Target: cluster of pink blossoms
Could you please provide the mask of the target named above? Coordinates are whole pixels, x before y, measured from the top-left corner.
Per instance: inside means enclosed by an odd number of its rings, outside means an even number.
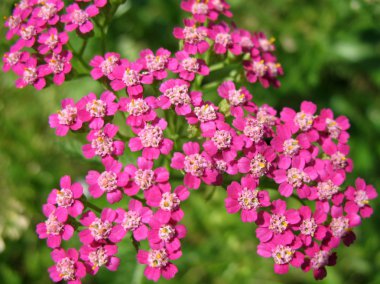
[[[15,38],[17,39],[11,47],[9,51],[3,57],[3,71],[12,71],[19,77],[16,81],[16,88],[22,88],[31,85],[39,90],[45,87],[51,80],[55,85],[60,85],[65,81],[65,77],[71,72],[72,67],[71,62],[73,55],[72,51],[67,45],[69,41],[69,36],[68,32],[76,31],[80,34],[86,34],[92,31],[94,27],[91,19],[99,14],[99,9],[103,7],[107,4],[107,0],[70,0],[71,4],[66,6],[64,0],[21,0],[15,7],[11,16],[6,19],[5,26],[8,30],[5,37],[9,41]]]
[[[285,108],[279,113],[268,105],[257,106],[252,100],[252,94],[232,78],[221,78],[216,91],[220,100],[212,102],[204,97],[202,80],[212,72],[211,59],[237,62],[248,83],[260,82],[263,87],[281,86],[277,78],[283,71],[275,56],[273,42],[262,33],[251,33],[219,19],[233,16],[225,0],[184,0],[181,5],[182,9],[191,13],[191,17],[184,20],[184,26],[174,28],[173,35],[180,40],[183,49],[173,54],[165,49],[143,50],[137,60],[130,61],[113,52],[95,56],[90,62],[92,78],[105,84],[108,88],[99,96],[91,93],[76,102],[72,99],[63,99],[61,110],[50,116],[49,123],[58,136],[65,136],[70,132],[87,132],[88,143],[82,146],[83,155],[89,159],[97,157],[105,167],[103,172],[90,170],[85,179],[88,188],[85,192],[81,184],[72,182],[68,175],[61,179],[60,188],[52,191],[42,210],[47,220],[37,225],[37,232],[40,238],[47,239],[55,265],[48,269],[52,280],[79,283],[86,274],[96,274],[102,266],[112,271],[117,270],[121,260],[116,256],[121,241],[128,235],[137,251],[137,262],[146,265],[144,276],[155,281],[162,277],[169,279],[175,276],[178,268],[172,263],[182,255],[181,242],[186,234],[186,227],[180,223],[184,216],[180,204],[189,197],[190,191],[199,189],[203,184],[225,188],[227,192],[225,202],[227,212],[232,214],[240,212],[242,222],[256,223],[256,236],[260,242],[256,252],[263,257],[273,258],[275,273],[287,273],[290,264],[306,272],[312,270],[317,280],[326,277],[326,266],[334,265],[337,257],[334,251],[342,241],[347,247],[356,239],[352,229],[374,213],[368,202],[377,196],[376,190],[359,177],[353,187],[344,185],[347,173],[352,172],[353,164],[349,157],[348,134],[349,122],[345,116],[335,117],[331,109],[323,109],[318,114],[316,105],[307,101],[302,102],[299,110]],[[76,10],[77,4],[67,7],[68,14],[51,20],[64,22],[68,31],[78,28],[81,33],[92,28],[91,22],[76,23],[76,17],[83,16],[86,10]],[[33,20],[40,13],[31,11],[49,3],[59,5],[60,1],[23,1],[23,8],[29,2],[29,11],[18,7],[13,14],[24,20],[31,15]],[[126,125],[131,128],[132,137],[123,136],[112,120],[117,113],[124,115]],[[80,249],[63,249],[63,242],[71,239],[76,231],[82,245]],[[126,152],[139,154],[135,164],[124,165],[119,160]],[[110,208],[99,208],[90,201],[105,197]],[[298,208],[287,208],[289,198],[295,198],[302,205]],[[179,177],[181,185],[173,188],[171,182]],[[105,1],[94,1],[97,6],[106,5]],[[273,195],[266,189],[271,182],[273,189]],[[87,1],[81,1],[79,5],[88,5]],[[34,27],[47,27],[45,23]],[[13,66],[22,66],[22,61]]]

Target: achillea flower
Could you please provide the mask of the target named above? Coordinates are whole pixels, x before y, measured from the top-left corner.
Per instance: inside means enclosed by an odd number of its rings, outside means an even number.
[[[126,124],[132,127],[137,128],[143,128],[145,123],[155,120],[157,116],[155,110],[158,104],[156,97],[150,96],[149,97],[133,99],[127,98],[122,98],[119,100],[120,110],[128,113],[129,114],[126,120]]]
[[[114,232],[123,236],[128,232],[131,231],[135,240],[139,241],[143,240],[147,238],[149,229],[146,225],[149,224],[152,217],[152,211],[147,207],[143,207],[142,203],[134,199],[131,199],[128,206],[128,212],[120,208],[116,210],[117,214],[117,218],[115,220],[116,223],[118,223],[114,228]]]
[[[268,39],[268,38],[263,32],[259,32],[254,35],[254,40],[255,46],[257,46],[260,50],[261,52],[268,53],[275,51],[275,44],[274,46],[275,39],[273,38]]]
[[[158,119],[158,118],[151,123],[146,123],[144,128],[134,130],[138,137],[131,138],[129,141],[129,146],[131,151],[134,152],[142,150],[142,155],[144,158],[153,160],[158,158],[160,154],[166,155],[170,153],[173,147],[173,141],[164,137],[163,132],[167,126],[167,122],[163,119]]]
[[[230,10],[230,5],[224,0],[209,0],[211,1],[205,0],[201,1],[197,0],[183,0],[181,3],[181,8],[186,11],[192,13],[193,17],[197,22],[204,23],[208,18],[212,21],[216,21],[221,13],[227,17],[232,17],[232,14]]]
[[[80,250],[80,258],[83,260],[88,272],[93,275],[94,275],[98,272],[99,268],[104,267],[111,271],[116,271],[118,268],[120,263],[120,259],[114,256],[118,252],[118,247],[115,245],[96,245],[95,247],[90,245],[83,245]]]
[[[121,171],[123,166],[122,163],[115,160],[111,157],[107,157],[102,160],[105,167],[105,171],[101,173],[92,170],[88,172],[86,177],[86,181],[89,185],[88,189],[90,194],[95,198],[100,198],[104,194],[106,194],[107,201],[112,204],[118,202],[122,199],[123,195],[121,188],[127,185],[130,176],[126,173]]]
[[[234,42],[236,42],[240,45],[242,52],[243,53],[247,53],[249,54],[254,53],[254,56],[257,56],[259,51],[256,48],[251,32],[248,31],[243,29],[235,29],[232,33],[232,37]]]
[[[240,135],[244,141],[245,145],[246,148],[250,148],[253,146],[262,142],[265,136],[265,125],[258,120],[257,118],[251,116],[247,116],[245,117],[238,117],[233,120],[233,126],[243,133]]]
[[[38,66],[37,59],[33,57],[29,57],[25,62],[25,63],[18,65],[14,66],[14,71],[19,77],[21,77],[16,80],[16,87],[19,88],[23,88],[29,85],[33,85],[37,90],[40,90],[44,88],[46,84],[46,81],[44,77],[40,66]]]
[[[3,59],[3,67],[2,71],[7,72],[12,69],[14,72],[23,68],[23,63],[24,63],[29,59],[30,55],[28,52],[14,51],[13,53],[12,51],[4,54]]]
[[[63,8],[64,8],[65,4],[62,0],[44,0],[46,1],[41,1],[41,6],[37,6],[33,9],[32,18],[37,19],[39,26],[48,25],[53,26],[57,24],[60,18],[58,14]]]
[[[339,143],[347,143],[349,136],[348,132],[346,131],[350,126],[348,118],[344,116],[340,116],[334,120],[334,115],[331,109],[322,109],[320,114],[316,120],[315,124],[315,128],[321,131],[326,131],[329,138],[339,140]]]
[[[327,214],[321,207],[317,206],[314,214],[308,206],[303,206],[298,210],[301,218],[301,222],[297,225],[294,226],[295,230],[300,230],[299,238],[301,239],[305,246],[309,246],[313,243],[313,238],[320,241],[323,240],[326,235],[327,229],[323,224],[324,224],[327,218]]]
[[[334,266],[336,263],[337,257],[336,253],[331,251],[327,248],[323,246],[319,246],[315,241],[310,246],[305,249],[305,254],[306,256],[305,261],[302,266],[302,269],[306,272],[312,269],[315,280],[321,280],[326,277],[327,273],[325,266]]]
[[[239,44],[239,38],[235,36],[236,37],[232,37],[229,26],[224,22],[221,23],[217,25],[212,25],[208,33],[209,38],[211,38],[214,42],[214,52],[217,54],[225,54],[229,50],[232,54],[237,55],[241,54],[242,53],[242,49],[240,45]]]
[[[283,245],[289,245],[295,240],[295,236],[292,231],[294,225],[298,224],[301,220],[298,210],[292,209],[286,210],[286,202],[282,200],[276,200],[272,202],[271,214],[265,211],[260,211],[256,223],[259,226],[256,230],[256,235],[260,242],[265,243],[270,242],[275,236],[277,240],[280,239]]]
[[[48,269],[51,279],[55,282],[59,282],[63,280],[68,282],[68,284],[76,284],[81,283],[81,279],[86,276],[86,268],[84,264],[78,260],[79,258],[79,254],[76,249],[70,248],[66,251],[61,248],[52,251],[51,256],[55,263],[56,264]]]
[[[347,157],[349,153],[350,147],[346,144],[338,143],[338,145],[332,142],[332,140],[328,138],[323,141],[322,148],[325,153],[325,154],[329,155],[329,159],[331,163],[334,170],[340,172],[341,170],[344,172],[351,172],[353,168],[353,163],[352,159]]]
[[[184,40],[184,49],[187,53],[192,54],[198,54],[196,53],[203,54],[208,50],[209,46],[208,42],[206,41],[207,35],[207,28],[202,26],[198,27],[195,24],[194,20],[188,19],[184,20],[185,28],[174,28],[173,33],[175,38]]]
[[[83,34],[88,33],[93,30],[94,26],[90,19],[94,17],[99,14],[99,9],[94,5],[89,5],[84,11],[79,7],[77,3],[75,3],[70,5],[66,8],[67,14],[61,16],[61,22],[66,24],[64,28],[68,31],[73,31],[79,29],[79,32]]]
[[[140,52],[140,59],[138,60],[145,70],[147,70],[157,80],[161,80],[165,79],[168,75],[166,70],[168,67],[171,71],[173,69],[175,62],[170,58],[171,52],[163,48],[159,48],[155,55],[152,50],[146,49]]]
[[[209,75],[209,69],[204,60],[195,58],[196,57],[192,57],[185,51],[180,51],[176,53],[176,68],[172,71],[175,73],[179,73],[179,77],[182,79],[189,81],[193,81],[195,79],[195,75],[197,74],[201,76],[205,76]]]
[[[116,66],[120,64],[121,62],[119,53],[109,52],[104,55],[104,57],[97,55],[93,58],[91,60],[89,64],[89,65],[94,68],[91,70],[91,75],[94,80],[98,80],[104,76],[108,78],[110,80],[114,80],[115,78],[113,74],[114,68]]]
[[[314,131],[315,133],[314,126],[315,114],[317,110],[317,106],[313,103],[308,101],[301,102],[300,112],[295,112],[293,109],[285,107],[281,112],[280,116],[285,125],[291,129],[292,133],[296,133],[298,131],[310,133],[309,135],[315,136]],[[318,138],[317,139],[313,139],[315,142]]]
[[[48,203],[56,206],[65,210],[67,214],[75,218],[79,216],[82,212],[84,208],[83,204],[80,200],[83,194],[83,189],[80,183],[77,182],[72,184],[70,176],[63,176],[60,181],[60,189],[53,189],[48,198]]]
[[[201,181],[205,182],[207,184],[211,184],[215,182],[218,174],[216,170],[212,166],[212,161],[208,155],[204,152],[200,153],[200,147],[198,143],[194,142],[188,142],[183,145],[183,150],[185,154],[175,152],[171,161],[171,167],[178,170],[185,170],[184,184],[192,189],[197,189],[200,187]]]
[[[79,111],[79,115],[80,119],[84,122],[89,122],[89,127],[92,129],[101,129],[104,125],[104,121],[107,116],[114,116],[118,109],[119,105],[116,101],[115,103],[116,96],[112,92],[108,91],[105,91],[101,94],[99,100],[93,92],[84,97],[77,103],[77,107]]]
[[[38,43],[40,44],[38,47],[38,52],[42,54],[45,54],[51,51],[55,54],[60,54],[62,51],[62,47],[68,42],[69,38],[67,32],[61,32],[60,34],[56,28],[50,28],[46,33],[42,33],[38,38]]]
[[[45,57],[45,60],[47,64],[41,66],[41,72],[43,76],[47,76],[54,73],[53,77],[53,81],[56,85],[60,85],[64,83],[65,79],[65,75],[69,73],[70,72],[72,68],[71,61],[73,54],[69,51],[64,51],[60,54],[56,54],[54,53]]]
[[[236,213],[241,210],[241,218],[243,222],[255,222],[257,219],[257,213],[260,207],[267,207],[271,205],[269,195],[267,191],[261,190],[256,189],[256,181],[248,176],[241,179],[241,185],[237,182],[232,182],[227,188],[227,192],[228,196],[225,200],[225,205],[228,213],[232,214]]]
[[[84,156],[88,159],[95,157],[93,156],[98,156],[104,158],[108,156],[120,156],[123,154],[125,146],[124,142],[120,141],[114,140],[114,138],[118,131],[118,126],[108,123],[102,129],[98,130],[95,129],[90,131],[91,132],[87,135],[87,139],[90,143],[83,146],[82,149]]]
[[[35,44],[37,37],[37,36],[42,30],[42,29],[35,20],[31,19],[26,23],[21,24],[19,31],[18,29],[18,34],[19,38],[12,48],[14,50],[19,51],[25,47],[29,47],[30,48]]]
[[[61,103],[62,109],[55,114],[53,114],[49,117],[49,121],[50,127],[56,129],[56,135],[61,136],[65,136],[68,132],[70,130],[74,131],[79,130],[82,126],[83,122],[79,119],[78,114],[78,110],[76,105],[73,99],[67,98],[68,99],[63,99]]]
[[[67,241],[72,237],[74,232],[74,228],[70,225],[66,223],[68,218],[68,213],[66,209],[62,207],[56,207],[51,204],[45,204],[43,207],[43,212],[47,219],[45,222],[37,224],[36,229],[37,233],[41,239],[47,239],[47,246],[51,248],[56,248],[61,246],[62,239]]]
[[[149,251],[139,250],[137,254],[137,259],[140,264],[145,264],[147,265],[144,271],[144,275],[150,280],[157,281],[162,275],[165,279],[169,279],[173,278],[176,274],[178,270],[176,266],[169,261],[174,260],[179,258],[182,254],[181,250],[175,251],[171,251],[166,248],[162,248],[160,249],[150,249]]]
[[[127,195],[132,196],[137,194],[140,190],[144,192],[145,197],[149,195],[149,192],[156,189],[164,191],[170,189],[169,178],[169,172],[165,168],[161,167],[153,169],[153,160],[148,160],[140,156],[137,160],[137,168],[133,165],[127,165],[124,171],[129,175],[131,179],[129,183],[125,186],[124,191]]]

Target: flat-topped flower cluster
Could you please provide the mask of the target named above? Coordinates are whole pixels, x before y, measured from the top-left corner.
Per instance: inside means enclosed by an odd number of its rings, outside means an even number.
[[[173,35],[180,40],[180,51],[173,53],[163,48],[155,51],[144,49],[137,60],[131,61],[113,52],[95,56],[90,62],[92,78],[101,82],[107,89],[100,96],[90,93],[78,101],[69,98],[63,99],[61,110],[50,116],[49,123],[58,136],[65,136],[70,132],[86,132],[88,143],[82,146],[83,155],[88,159],[98,158],[104,166],[104,172],[90,170],[85,179],[89,190],[86,197],[81,183],[72,183],[70,176],[62,177],[59,190],[54,188],[42,210],[47,220],[37,225],[37,232],[53,250],[52,257],[55,263],[49,270],[52,280],[79,283],[86,274],[96,274],[102,266],[112,271],[117,270],[120,260],[116,255],[121,241],[128,235],[137,251],[137,262],[146,265],[145,276],[155,282],[162,276],[167,279],[175,277],[178,268],[172,263],[182,255],[181,242],[186,234],[186,227],[180,223],[185,215],[180,206],[189,196],[191,191],[208,185],[226,189],[225,207],[229,214],[240,213],[242,222],[256,223],[256,236],[260,242],[256,252],[263,257],[273,258],[275,273],[288,273],[289,264],[306,272],[312,270],[317,280],[326,277],[326,267],[336,264],[336,248],[342,243],[348,246],[356,239],[352,229],[374,213],[368,202],[377,196],[376,189],[358,177],[354,187],[345,185],[346,175],[352,171],[353,163],[349,156],[349,120],[343,116],[336,117],[330,109],[317,110],[317,105],[305,100],[296,111],[285,106],[279,113],[269,105],[258,106],[253,101],[253,95],[240,83],[259,83],[266,88],[270,86],[279,87],[278,77],[284,73],[274,54],[275,46],[263,33],[251,33],[219,19],[233,16],[225,0],[184,0],[181,4],[182,9],[190,13],[183,26],[174,28]],[[221,61],[225,65],[237,63],[236,67],[228,78],[215,78],[214,70]],[[82,33],[84,28],[72,22],[80,13],[74,4],[66,8],[68,13],[78,13],[75,17],[61,16],[68,30],[78,28]],[[82,248],[65,250],[62,243],[73,237],[76,232]],[[207,96],[203,79],[211,75],[215,83],[215,96]],[[123,164],[119,159],[134,152],[139,153],[135,163]],[[99,208],[90,201],[104,197],[110,204],[109,208]],[[113,119],[118,113],[125,117],[125,125],[116,125]],[[120,126],[131,128],[131,138],[120,133]],[[289,208],[289,199],[296,199],[301,205],[297,208]],[[32,4],[36,8],[51,2],[57,5],[62,2],[57,0]],[[107,4],[96,0],[90,8]]]

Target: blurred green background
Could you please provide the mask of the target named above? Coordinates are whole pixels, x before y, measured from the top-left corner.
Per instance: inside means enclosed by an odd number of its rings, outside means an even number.
[[[286,73],[280,89],[263,90],[258,84],[251,89],[257,104],[268,103],[280,109],[284,106],[298,107],[302,100],[313,100],[320,108],[327,107],[332,108],[336,114],[344,114],[351,119],[351,156],[355,162],[354,172],[348,178],[351,182],[359,175],[379,188],[380,132],[380,0],[310,0],[306,1],[286,0],[230,0],[236,21],[240,27],[256,31],[261,30],[277,39],[278,57]],[[51,283],[46,270],[52,263],[45,242],[38,239],[34,232],[35,225],[44,219],[40,209],[50,190],[58,185],[60,176],[68,174],[78,181],[82,181],[88,170],[99,165],[85,160],[80,156],[80,144],[71,141],[70,136],[58,139],[48,125],[48,116],[59,108],[61,98],[72,97],[77,99],[91,91],[101,92],[99,85],[91,80],[82,78],[68,82],[60,87],[51,87],[39,93],[32,88],[17,90],[14,86],[15,75],[1,73],[0,78],[0,194],[1,198],[0,215],[0,284],[33,283],[37,284]],[[189,233],[183,243],[183,257],[176,262],[180,272],[170,283],[314,283],[311,274],[292,269],[288,275],[279,276],[272,273],[272,260],[259,258],[256,254],[257,242],[253,234],[253,226],[241,223],[238,215],[228,215],[224,208],[225,191],[217,191],[210,201],[205,201],[204,194],[198,191],[184,204],[185,215],[184,222],[188,227]],[[179,25],[183,14],[179,9],[179,0],[131,0],[119,10],[108,35],[108,50],[117,52],[132,59],[137,57],[139,49],[165,47],[175,51],[178,45],[170,33],[174,25]],[[338,265],[328,269],[328,277],[320,283],[346,284],[355,283],[380,283],[380,216],[377,209],[379,200],[372,203],[376,214],[356,230],[359,239],[349,248],[338,249]],[[87,277],[85,283],[139,283],[142,267],[136,268],[134,251],[130,243],[126,242],[119,254],[122,263],[117,273],[103,271],[95,278]],[[12,0],[0,0],[0,17],[10,15]],[[0,28],[0,54],[8,50],[9,44],[4,37],[4,27]],[[99,49],[98,38],[89,41],[90,51],[86,53],[87,59]]]

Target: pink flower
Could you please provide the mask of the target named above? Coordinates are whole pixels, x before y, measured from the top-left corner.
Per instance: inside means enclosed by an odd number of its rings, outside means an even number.
[[[275,46],[274,44],[275,40],[273,37],[269,39],[268,38],[263,32],[260,32],[255,34],[254,39],[255,46],[259,47],[260,51],[265,53],[269,53],[275,51]]]
[[[56,208],[53,204],[44,204],[43,207],[43,212],[47,219],[45,222],[37,224],[36,231],[40,239],[47,239],[47,246],[51,248],[56,248],[61,245],[62,239],[66,241],[72,237],[74,232],[74,228],[70,225],[66,223],[68,218],[67,211],[65,208],[61,207]]]
[[[274,272],[278,274],[284,274],[288,273],[289,269],[289,264],[295,267],[301,267],[304,261],[304,255],[299,251],[296,250],[300,248],[300,242],[295,241],[289,244],[284,244],[281,239],[277,238],[277,239],[267,243],[262,243],[257,246],[257,253],[261,256],[267,258],[272,257],[274,261]]]
[[[322,148],[325,153],[326,154],[330,156],[330,161],[334,170],[340,172],[340,171],[347,172],[351,172],[353,168],[353,164],[352,159],[348,158],[347,156],[349,153],[350,148],[348,145],[339,143],[337,144],[339,145],[334,144],[331,139],[328,138],[324,140],[322,144]]]
[[[41,71],[41,67],[37,65],[37,59],[33,57],[29,57],[24,64],[21,64],[14,66],[14,71],[19,77],[21,77],[16,80],[16,87],[19,88],[23,88],[29,85],[33,85],[37,90],[40,90],[44,88],[46,84],[46,82],[43,75]]]
[[[115,102],[116,96],[112,92],[108,91],[104,91],[98,100],[97,97],[93,92],[84,97],[77,103],[77,107],[79,110],[79,118],[84,122],[90,122],[88,126],[92,129],[101,129],[104,125],[104,121],[107,116],[114,116],[117,111],[119,106],[117,102]]]
[[[53,26],[57,24],[59,20],[59,16],[58,13],[62,10],[65,5],[65,3],[61,0],[46,0],[41,3],[43,5],[35,7],[32,14],[33,18],[37,19],[40,26],[41,25],[42,26],[47,24],[51,26]]]
[[[336,263],[337,256],[335,252],[331,252],[327,247],[320,246],[314,241],[311,246],[310,246],[305,249],[305,254],[309,257],[304,259],[305,261],[301,268],[306,272],[313,268],[313,275],[316,280],[321,280],[326,277],[327,273],[325,266],[334,266]]]
[[[157,211],[158,215],[165,219],[171,219],[176,222],[178,222],[183,218],[184,214],[183,210],[180,207],[181,202],[185,200],[189,197],[190,193],[185,186],[180,185],[175,188],[174,192],[171,192],[171,187],[166,187],[162,190],[156,189],[151,190],[146,196],[147,204],[154,207],[160,207]]]
[[[94,247],[90,245],[83,245],[80,250],[80,256],[83,261],[85,261],[85,265],[87,266],[87,270],[90,274],[95,275],[98,271],[100,267],[105,266],[108,270],[113,271],[117,270],[120,263],[120,259],[114,256],[118,252],[118,247],[115,245],[97,245]]]
[[[247,53],[251,54],[251,53],[255,56],[257,56],[259,52],[256,48],[252,34],[249,31],[241,29],[235,29],[232,33],[232,37],[233,41],[238,43],[240,46],[243,53]]]
[[[115,125],[109,123],[104,126],[104,129],[96,130],[97,129],[91,130],[86,139],[91,143],[83,146],[82,149],[84,156],[88,159],[95,157],[93,156],[98,156],[103,158],[107,156],[120,156],[123,154],[125,146],[124,142],[120,141],[116,141],[113,139],[117,133],[119,128]]]
[[[163,48],[159,48],[155,55],[152,50],[146,49],[140,52],[140,57],[139,61],[143,66],[144,69],[148,70],[149,73],[153,75],[154,78],[158,80],[162,80],[166,78],[168,74],[167,75],[166,68],[172,69],[173,60],[170,59],[171,52]]]
[[[192,13],[193,17],[197,22],[204,23],[208,17],[212,21],[216,21],[221,13],[222,14],[228,17],[232,17],[232,13],[230,11],[230,5],[224,0],[212,0],[208,1],[190,0],[183,0],[181,4],[181,8],[186,11]]]
[[[126,186],[124,190],[125,193],[130,196],[136,195],[140,189],[144,192],[145,198],[149,193],[149,192],[156,189],[164,191],[165,190],[170,189],[169,178],[169,172],[165,168],[161,167],[153,170],[153,161],[147,159],[143,157],[139,157],[137,160],[137,169],[133,164],[126,166],[125,171],[132,179]]]
[[[231,11],[230,10],[230,5],[224,0],[210,0],[206,3],[208,3],[209,9],[210,10],[209,13],[208,17],[212,20],[215,21],[217,20],[220,14],[222,14],[227,17],[231,18],[233,15]]]
[[[255,144],[260,144],[265,136],[265,125],[256,118],[251,116],[246,116],[248,117],[238,117],[233,120],[233,126],[242,132],[241,137],[245,143],[245,147],[248,148],[252,147]]]
[[[204,60],[195,58],[196,57],[192,57],[185,51],[180,51],[176,53],[176,55],[177,67],[173,70],[171,70],[175,73],[179,73],[180,78],[181,78],[188,81],[192,81],[195,79],[195,75],[197,74],[201,76],[208,76],[210,71]]]
[[[225,205],[228,213],[232,214],[236,213],[241,210],[241,218],[243,222],[255,222],[257,219],[257,212],[259,208],[263,207],[267,207],[271,205],[269,195],[267,191],[260,191],[256,189],[256,181],[249,176],[241,178],[241,185],[237,182],[232,182],[227,188],[227,192],[228,196],[225,200]]]
[[[19,14],[18,16],[15,12],[18,10],[15,10],[13,15],[10,16],[5,22],[5,27],[9,29],[8,30],[6,34],[6,38],[7,40],[11,40],[14,36],[15,35],[19,33],[19,30],[21,26],[21,24],[23,20]]]
[[[66,211],[66,213],[75,218],[81,214],[84,208],[83,204],[80,200],[83,194],[83,189],[80,183],[76,183],[72,184],[70,176],[63,176],[60,181],[60,189],[54,189],[49,195],[48,199],[48,203],[53,205],[57,205],[57,207],[62,208]]]
[[[49,123],[51,128],[56,128],[56,135],[61,136],[65,136],[70,129],[74,131],[79,130],[82,126],[83,122],[78,118],[78,110],[75,103],[73,99],[67,98],[68,99],[63,99],[61,103],[62,109],[55,114],[50,115],[49,119]]]
[[[176,151],[171,161],[171,167],[178,170],[185,170],[184,184],[190,188],[195,189],[199,189],[201,182],[201,180],[207,184],[213,184],[216,180],[218,174],[216,170],[212,167],[212,161],[208,155],[204,152],[200,153],[200,147],[198,143],[194,142],[188,142],[183,145],[183,150],[185,155]]]
[[[136,241],[142,241],[148,237],[148,227],[145,225],[150,223],[152,216],[152,211],[147,207],[143,207],[142,203],[134,199],[131,199],[128,206],[128,212],[120,208],[116,210],[117,214],[116,222],[119,224],[115,226],[114,232],[122,237],[120,239],[124,237],[127,232],[132,231],[133,237]]]
[[[47,64],[41,66],[41,71],[44,77],[51,74],[54,74],[53,81],[56,85],[60,85],[64,83],[65,79],[65,75],[70,72],[72,68],[71,61],[73,54],[69,51],[64,51],[60,54],[56,54],[54,53],[45,57],[45,60]]]
[[[341,143],[347,143],[349,136],[348,132],[346,131],[350,126],[348,118],[344,116],[340,116],[334,120],[334,115],[331,109],[322,109],[320,114],[316,120],[315,124],[315,128],[321,131],[326,131],[328,136],[332,139],[336,139]]]
[[[206,41],[207,35],[207,28],[202,26],[196,27],[194,20],[188,19],[184,20],[185,27],[183,28],[176,27],[173,32],[175,38],[184,40],[184,49],[187,53],[192,54],[196,54],[198,53],[203,54],[208,50],[209,46],[208,42]]]
[[[294,110],[286,107],[282,110],[280,115],[282,120],[286,126],[290,128],[292,133],[296,133],[298,131],[310,133],[310,135],[316,135],[311,132],[315,132],[314,127],[315,114],[317,110],[317,106],[313,103],[308,101],[301,102],[301,111],[296,113]],[[313,139],[315,142],[318,138],[317,139]]]
[[[67,32],[61,32],[60,34],[56,28],[51,28],[45,33],[41,34],[38,38],[38,43],[40,44],[38,47],[38,52],[42,54],[45,54],[51,51],[55,54],[60,54],[62,51],[62,47],[68,42],[69,38]]]
[[[299,223],[301,219],[298,211],[293,209],[286,210],[286,202],[282,200],[276,200],[272,202],[271,210],[271,214],[265,211],[260,211],[256,223],[259,226],[256,230],[256,235],[260,242],[265,243],[271,241],[275,236],[277,240],[280,239],[283,245],[289,245],[294,241],[295,237],[292,231],[295,225]]]
[[[152,84],[153,80],[153,76],[150,74],[146,74],[142,73],[143,65],[137,62],[130,62],[124,59],[121,65],[116,65],[113,70],[113,75],[115,79],[110,83],[113,90],[118,91],[127,88],[128,94],[132,97],[139,97],[143,92],[143,88],[142,84]]]
[[[94,68],[91,71],[91,75],[94,80],[98,80],[104,76],[108,78],[110,80],[114,80],[115,78],[113,75],[113,71],[115,67],[116,66],[121,63],[120,59],[120,55],[117,53],[111,52],[104,54],[104,57],[97,55],[92,59],[91,60],[89,65]]]
[[[13,52],[11,51],[6,53],[5,53],[3,57],[3,72],[7,72],[12,69],[15,73],[17,69],[18,70],[22,69],[24,67],[23,64],[24,63],[28,60],[30,55],[28,52],[23,52],[17,51]]]
[[[164,137],[163,132],[167,128],[167,123],[164,119],[160,119],[156,118],[152,123],[146,123],[143,129],[134,129],[134,132],[139,136],[129,139],[129,146],[131,151],[134,152],[142,150],[142,155],[144,158],[153,160],[158,158],[160,154],[166,155],[170,153],[173,147],[173,141]]]
[[[157,281],[162,275],[166,279],[170,279],[174,277],[178,270],[176,266],[169,261],[174,260],[179,258],[182,254],[181,250],[175,251],[171,251],[166,248],[162,248],[160,249],[152,249],[148,251],[139,250],[137,254],[137,259],[140,264],[145,264],[147,265],[145,269],[144,274],[149,280]]]
[[[128,174],[124,172],[121,172],[122,167],[122,163],[119,162],[108,156],[102,160],[105,167],[105,171],[101,173],[94,171],[89,171],[86,177],[86,181],[89,185],[89,191],[91,195],[95,198],[99,198],[105,193],[107,197],[107,201],[112,204],[118,202],[123,198],[123,194],[120,188],[125,186],[128,182],[129,178]]]
[[[362,218],[369,218],[373,213],[373,209],[368,204],[370,200],[375,199],[378,195],[375,188],[371,185],[367,185],[365,181],[361,178],[357,178],[355,182],[355,187],[349,186],[345,192],[345,195],[347,199],[344,209],[347,214],[355,214],[359,213]]]
[[[86,270],[85,266],[82,262],[78,261],[79,255],[76,249],[71,248],[67,250],[67,253],[64,249],[60,248],[52,251],[51,256],[55,263],[56,264],[48,269],[50,277],[54,282],[67,281],[68,284],[76,284],[81,283],[81,279],[86,276]]]
[[[76,0],[76,2],[92,2],[90,1],[94,2],[95,5],[100,8],[105,6],[106,5],[108,1],[106,0]]]
[[[138,128],[143,128],[145,123],[155,120],[157,116],[155,110],[157,107],[157,100],[154,96],[149,96],[149,97],[133,99],[127,98],[121,98],[119,102],[121,112],[122,111],[128,112],[128,116],[126,120],[126,124],[133,127]]]
[[[116,226],[114,228],[113,224],[117,216],[116,212],[112,209],[108,208],[104,208],[101,213],[101,217],[99,219],[91,210],[85,213],[80,220],[81,225],[87,228],[79,232],[78,234],[80,241],[84,244],[95,246],[99,244],[108,244],[108,241],[115,243],[120,242],[122,238],[118,232]]]
[[[186,227],[183,225],[177,225],[176,222],[172,221],[168,218],[166,218],[170,215],[161,215],[160,213],[156,213],[151,219],[149,224],[151,228],[148,234],[148,238],[149,244],[152,249],[159,249],[164,247],[171,251],[176,251],[181,249],[181,245],[179,240],[185,237],[186,233]]]
[[[225,81],[217,89],[219,96],[227,100],[230,106],[231,115],[235,117],[244,117],[244,110],[250,113],[256,112],[257,107],[252,101],[252,96],[247,89],[243,87],[237,90],[233,81]]]
[[[232,54],[236,55],[240,55],[242,53],[242,49],[240,45],[237,37],[233,37],[230,33],[230,27],[224,22],[221,23],[217,25],[212,25],[208,33],[209,37],[214,41],[214,50],[216,54],[225,54],[229,50]]]
[[[305,246],[310,246],[312,243],[314,238],[318,240],[323,240],[327,232],[327,228],[322,224],[327,220],[327,215],[322,208],[317,205],[314,214],[308,206],[303,206],[298,210],[301,218],[301,223],[293,228],[300,231],[299,237],[303,242]]]
[[[318,175],[315,169],[311,166],[307,167],[304,160],[300,157],[296,157],[292,159],[292,164],[290,168],[286,170],[281,169],[273,171],[274,177],[274,181],[278,184],[280,184],[279,189],[279,193],[283,196],[288,197],[292,195],[294,189],[296,189],[298,194],[300,198],[305,198],[309,196],[310,192],[308,185],[311,181],[317,179]]]
[[[28,23],[23,23],[18,31],[19,38],[15,44],[13,45],[12,49],[16,51],[19,51],[25,47],[33,47],[36,41],[37,37],[37,36],[42,30],[42,29],[38,24],[36,20],[32,19],[27,22]]]
[[[61,22],[66,23],[65,28],[68,31],[73,31],[79,29],[80,33],[84,34],[92,31],[94,27],[92,21],[91,23],[90,18],[94,17],[99,14],[99,9],[94,5],[89,5],[84,11],[79,7],[77,3],[73,3],[75,4],[70,5],[66,8],[67,14],[61,16]]]
[[[159,98],[158,104],[164,110],[168,109],[173,105],[175,106],[175,110],[178,115],[186,115],[191,113],[191,108],[193,104],[201,99],[201,93],[195,92],[190,93],[189,89],[190,85],[188,82],[181,79],[170,79],[161,84],[159,89],[162,94]]]

